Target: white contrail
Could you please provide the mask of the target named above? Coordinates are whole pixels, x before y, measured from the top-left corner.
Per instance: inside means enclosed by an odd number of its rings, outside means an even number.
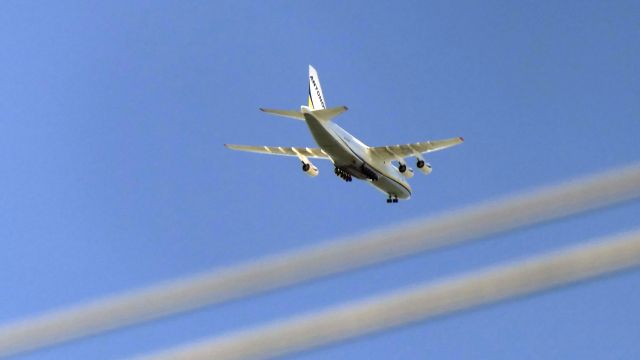
[[[372,298],[268,325],[142,357],[138,360],[198,360],[202,359],[231,360],[267,359],[345,340],[427,319],[433,317],[536,292],[640,265],[640,231],[600,241],[510,264],[491,268],[430,285],[423,285],[406,290]]]
[[[431,218],[419,219],[385,229],[268,257],[243,264],[109,297],[16,322],[0,327],[0,357],[6,356],[137,323],[184,311],[318,278],[326,275],[354,269],[431,249],[452,245],[523,226],[531,225],[640,197],[640,164],[602,174],[475,206]]]

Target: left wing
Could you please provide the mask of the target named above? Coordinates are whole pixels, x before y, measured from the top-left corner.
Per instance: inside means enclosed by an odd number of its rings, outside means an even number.
[[[284,147],[260,146],[238,145],[225,144],[225,147],[234,150],[268,154],[272,155],[291,156],[296,156],[301,159],[309,158],[330,159],[328,155],[320,148]]]
[[[413,143],[409,144],[374,147],[368,149],[377,157],[386,160],[396,160],[412,156],[418,156],[423,153],[427,153],[444,149],[460,144],[465,140],[461,137],[447,139]]]

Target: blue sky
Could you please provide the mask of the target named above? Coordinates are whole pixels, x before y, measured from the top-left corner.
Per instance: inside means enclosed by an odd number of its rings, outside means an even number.
[[[0,3],[0,215],[0,323],[106,295],[395,223],[399,220],[433,214],[518,191],[640,160],[640,21],[640,4],[634,1],[402,2],[187,2],[181,1],[45,2],[7,1]],[[604,280],[450,316],[293,357],[297,359],[520,358],[639,358],[640,272],[634,271]],[[579,243],[594,237],[637,227],[640,205],[632,203],[609,210],[432,253],[123,330],[30,354],[25,359],[93,358],[112,359],[150,351],[442,277]],[[384,196],[362,182],[345,183],[334,176],[329,162],[315,161],[322,174],[313,180],[300,172],[298,160],[231,152],[222,143],[311,146],[313,141],[304,124],[259,113],[258,107],[295,108],[306,102],[307,64],[317,67],[329,106],[348,105],[350,110],[335,121],[369,145],[383,145],[464,135],[464,145],[428,156],[434,173],[412,178],[413,199],[389,207]]]

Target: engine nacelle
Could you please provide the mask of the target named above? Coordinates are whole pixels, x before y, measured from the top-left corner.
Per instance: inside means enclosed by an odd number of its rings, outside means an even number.
[[[423,160],[419,159],[416,164],[416,167],[426,175],[430,174],[432,172],[432,168],[431,165]]]
[[[398,167],[398,171],[402,174],[407,178],[411,178],[414,176],[414,172],[412,168],[409,167],[405,164],[401,162]]]
[[[314,177],[318,175],[320,173],[319,172],[318,168],[309,162],[310,163],[303,162],[302,164],[302,168],[303,172],[304,172],[311,177]]]

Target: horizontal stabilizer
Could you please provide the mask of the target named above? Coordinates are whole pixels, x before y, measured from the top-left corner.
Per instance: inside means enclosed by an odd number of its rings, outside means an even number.
[[[316,110],[309,110],[307,107],[307,110],[314,115],[317,119],[328,121],[348,110],[347,106],[341,106],[332,108]],[[284,117],[300,120],[304,121],[304,113],[300,111],[292,110],[281,110],[260,108],[261,111],[271,114]]]
[[[282,110],[270,109],[260,108],[260,110],[266,113],[289,118],[300,120],[304,121],[304,117],[302,113],[300,111],[296,110]]]
[[[324,120],[330,120],[348,110],[349,109],[345,106],[338,106],[338,107],[316,110],[312,111],[312,114],[319,119]]]

